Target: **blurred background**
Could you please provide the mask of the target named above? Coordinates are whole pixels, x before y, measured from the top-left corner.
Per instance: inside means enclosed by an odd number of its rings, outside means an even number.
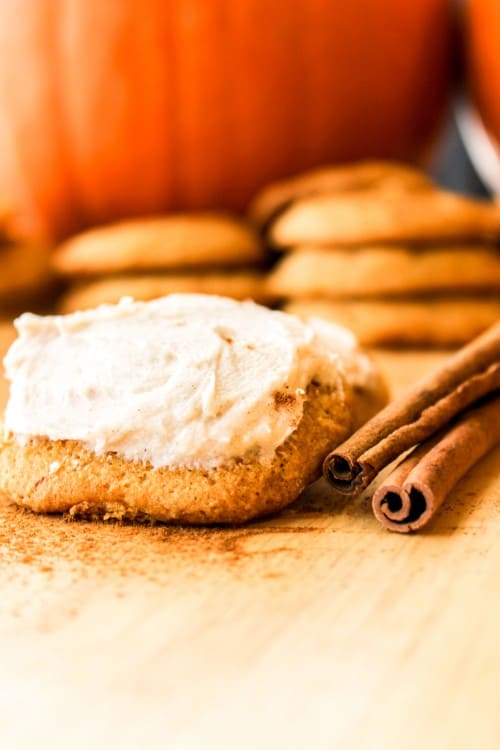
[[[500,194],[500,3],[496,0],[419,0],[413,3],[396,0],[184,0],[0,0],[0,204],[5,248],[0,257],[0,309],[20,309],[26,302],[25,292],[65,286],[58,277],[49,281],[51,263],[36,269],[37,259],[77,232],[117,220],[182,211],[227,210],[241,216],[256,193],[272,182],[324,164],[342,164],[365,159],[399,160],[427,170],[445,189],[487,197]],[[15,254],[11,247],[24,243],[40,247],[40,254]],[[37,295],[27,294],[33,307]]]
[[[481,177],[479,158],[475,167],[472,153],[469,152],[465,143],[458,120],[462,116],[461,107],[465,105],[456,103],[456,115],[451,116],[441,136],[434,160],[428,168],[439,184],[448,189],[462,193],[483,196],[493,195],[493,184],[488,184],[487,180]],[[472,133],[468,139],[469,147],[472,137]],[[498,166],[499,172],[500,179],[500,166]]]
[[[419,0],[418,4],[391,0],[244,0],[240,2],[188,0],[111,0],[105,3],[80,0],[1,0],[0,5],[0,196],[14,217],[14,226],[30,236],[58,239],[85,227],[122,217],[168,210],[210,208],[242,209],[264,184],[321,164],[373,158],[404,160],[430,168],[443,183],[461,190],[492,190],[500,164],[486,164],[500,138],[500,63],[499,46],[500,12],[497,0]],[[470,102],[491,143],[490,152],[472,143],[481,137],[463,121]]]

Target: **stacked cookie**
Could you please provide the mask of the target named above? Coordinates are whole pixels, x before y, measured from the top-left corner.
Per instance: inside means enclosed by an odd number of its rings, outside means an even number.
[[[455,195],[439,189],[423,174],[409,167],[375,162],[368,162],[347,167],[321,169],[269,187],[258,196],[250,208],[250,217],[266,230],[272,244],[285,252],[269,279],[269,292],[284,300],[284,309],[302,316],[315,315],[334,320],[353,329],[363,343],[371,345],[456,345],[467,341],[500,317],[500,205]]]
[[[264,247],[258,233],[248,223],[226,214],[218,213],[186,213],[124,221],[89,230],[71,238],[58,248],[53,258],[53,268],[71,283],[59,306],[63,313],[94,307],[103,303],[117,303],[124,295],[145,301],[173,293],[187,292],[211,294],[265,302],[269,299],[264,274],[260,269],[266,258]]]

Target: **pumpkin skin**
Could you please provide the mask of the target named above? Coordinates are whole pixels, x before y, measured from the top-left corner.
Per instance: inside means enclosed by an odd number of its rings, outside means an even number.
[[[448,89],[452,28],[447,0],[211,0],[0,0],[0,196],[12,204],[18,226],[29,236],[59,238],[88,225],[121,217],[173,209],[218,208],[242,209],[257,189],[267,182],[322,163],[377,156],[414,161],[420,159],[439,120]]]
[[[467,56],[470,87],[475,104],[487,129],[494,137],[500,150],[500,0],[470,0],[467,10],[467,22],[466,26],[467,44]]]

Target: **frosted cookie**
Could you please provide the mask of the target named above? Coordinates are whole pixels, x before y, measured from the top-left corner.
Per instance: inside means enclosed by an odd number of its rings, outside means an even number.
[[[89,230],[71,238],[61,245],[54,255],[53,262],[55,270],[64,275],[87,275],[185,267],[201,267],[209,265],[236,266],[261,262],[265,256],[261,241],[253,229],[242,221],[225,214],[211,213],[186,213],[123,221]]]
[[[26,314],[16,321],[19,335],[5,358],[6,375],[11,385],[5,416],[5,438],[0,447],[0,494],[7,500],[40,512],[67,512],[74,515],[126,518],[147,518],[195,523],[237,522],[280,509],[295,499],[307,484],[319,476],[324,455],[384,403],[387,394],[377,374],[349,331],[321,321],[308,322],[250,303],[203,295],[173,295],[146,303],[123,299],[120,304],[65,316],[42,317]]]
[[[191,293],[212,294],[229,297],[240,300],[249,299],[260,302],[270,302],[274,299],[267,290],[267,276],[263,273],[248,271],[235,271],[231,273],[214,272],[200,273],[170,274],[135,276],[123,276],[111,278],[105,278],[77,285],[69,290],[60,302],[60,312],[67,313],[87,309],[103,304],[116,304],[123,296],[129,296],[137,300],[146,301],[174,293]]]
[[[500,297],[488,299],[469,297],[456,297],[448,299],[409,300],[339,301],[313,301],[307,300],[291,302],[284,306],[286,311],[307,318],[314,316],[351,328],[362,344],[369,346],[388,346],[395,345],[418,346],[459,346],[471,340],[500,319]]]
[[[275,245],[286,247],[304,244],[331,245],[352,245],[381,244],[386,242],[403,243],[420,243],[438,241],[460,241],[500,237],[500,204],[436,190],[400,191],[384,191],[373,189],[343,194],[329,193],[297,201],[282,213],[271,227],[270,238]]]
[[[47,288],[53,278],[49,263],[49,258],[47,250],[38,246],[25,244],[0,244],[0,308],[9,307],[13,305],[19,297],[25,298]]]
[[[356,249],[344,249],[305,247],[295,249],[286,254],[271,273],[269,279],[269,291],[278,297],[319,298],[331,298],[376,295],[402,295],[443,291],[480,290],[500,290],[500,251],[482,246],[431,247],[416,249],[394,246],[373,246]]]
[[[419,170],[396,162],[372,161],[364,161],[347,165],[322,167],[305,172],[294,177],[273,183],[262,190],[251,203],[248,210],[249,217],[260,226],[264,226],[287,205],[302,198],[323,193],[342,193],[376,188],[393,191],[422,189],[433,185],[429,177]]]

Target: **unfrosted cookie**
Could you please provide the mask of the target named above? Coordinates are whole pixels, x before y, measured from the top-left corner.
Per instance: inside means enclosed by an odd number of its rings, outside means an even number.
[[[328,245],[359,245],[409,242],[420,243],[438,241],[460,241],[500,237],[500,204],[466,197],[438,190],[388,191],[373,189],[344,194],[332,193],[306,198],[295,202],[279,216],[271,228],[270,237],[273,243],[281,247],[287,247],[305,244]]]
[[[331,298],[376,295],[396,295],[439,292],[458,292],[462,290],[500,290],[500,252],[492,247],[489,249],[483,246],[429,247],[414,249],[396,246],[374,246],[354,249],[299,247],[286,254],[271,273],[269,280],[269,291],[279,297],[318,298]]]
[[[216,213],[184,213],[123,221],[92,229],[70,238],[56,252],[53,259],[54,268],[60,273],[67,275],[93,275],[185,267],[190,268],[210,265],[227,266],[237,266],[260,263],[264,258],[264,251],[259,237],[251,227],[242,221],[229,215]]]
[[[120,304],[63,317],[24,316],[17,322],[22,335],[9,350],[5,362],[11,389],[5,416],[6,437],[0,445],[0,497],[39,512],[66,512],[76,515],[200,523],[238,522],[280,509],[295,499],[305,486],[319,476],[324,455],[386,402],[386,391],[378,374],[348,331],[319,321],[304,325],[298,319],[250,303],[200,295],[174,295],[144,304],[124,299]]]
[[[146,301],[174,293],[191,293],[212,294],[229,297],[240,300],[249,299],[259,302],[272,302],[273,298],[267,289],[267,276],[261,272],[243,271],[234,272],[169,274],[111,277],[79,284],[70,289],[61,300],[59,308],[61,312],[68,313],[95,307],[101,304],[115,304],[125,295],[138,300]]]
[[[292,202],[305,197],[325,193],[343,193],[371,189],[395,191],[420,189],[433,186],[431,180],[420,170],[395,162],[373,161],[364,161],[347,165],[321,167],[272,184],[264,188],[255,198],[249,206],[248,213],[251,219],[260,226],[265,226],[279,211]]]
[[[448,299],[349,301],[320,301],[306,300],[289,302],[283,307],[286,311],[304,318],[317,317],[351,328],[362,344],[369,346],[413,345],[418,346],[459,346],[469,341],[500,319],[500,298],[455,297]]]

